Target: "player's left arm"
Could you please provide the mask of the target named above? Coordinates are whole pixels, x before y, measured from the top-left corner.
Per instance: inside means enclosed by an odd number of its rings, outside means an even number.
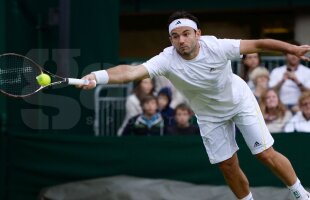
[[[277,40],[271,39],[259,39],[257,40],[241,40],[240,43],[240,54],[246,54],[260,52],[281,52],[286,54],[287,53],[295,55],[300,58],[307,61],[310,61],[310,59],[304,55],[309,52],[310,52],[310,46],[308,45],[304,45],[298,46]]]

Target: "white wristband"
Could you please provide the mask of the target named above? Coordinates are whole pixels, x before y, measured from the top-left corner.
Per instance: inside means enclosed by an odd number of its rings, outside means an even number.
[[[95,71],[91,73],[95,74],[96,78],[97,84],[107,84],[109,80],[109,78],[108,74],[106,70],[98,70],[100,71]]]

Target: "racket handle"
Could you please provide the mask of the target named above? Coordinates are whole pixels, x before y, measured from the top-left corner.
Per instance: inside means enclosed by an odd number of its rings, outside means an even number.
[[[67,81],[68,84],[71,85],[88,85],[89,84],[89,80],[79,79],[72,78],[68,78]]]

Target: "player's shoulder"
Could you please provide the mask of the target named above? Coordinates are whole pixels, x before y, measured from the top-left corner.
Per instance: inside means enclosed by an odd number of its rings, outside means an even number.
[[[205,35],[200,37],[200,42],[201,48],[207,51],[208,53],[214,55],[212,56],[218,60],[223,60],[224,57],[225,59],[224,51],[223,47],[221,43],[221,40],[217,38],[214,36],[209,35]]]
[[[171,60],[171,57],[173,57],[174,53],[175,50],[173,46],[168,47],[164,48],[162,52],[161,52],[156,56],[154,56],[158,59],[165,60]]]
[[[212,51],[217,52],[223,48],[223,44],[222,46],[223,41],[222,39],[218,39],[217,37],[210,35],[205,35],[200,37],[200,43],[202,46],[202,48],[206,48]]]
[[[231,42],[240,41],[240,39],[232,39],[222,38],[218,38],[212,35],[204,35],[200,37],[200,40],[205,43],[209,45],[210,46],[215,45],[213,46],[218,46],[222,44],[223,43]]]
[[[165,56],[172,56],[174,51],[174,47],[172,46],[168,46],[170,47],[167,47],[163,50],[161,54]]]
[[[219,39],[214,36],[210,35],[204,35],[200,37],[200,41],[201,41],[205,44],[209,46],[215,46],[219,45],[220,41]]]

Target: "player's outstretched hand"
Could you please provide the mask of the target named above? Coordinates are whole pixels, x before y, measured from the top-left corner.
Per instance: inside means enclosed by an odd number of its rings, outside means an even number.
[[[302,45],[300,46],[296,46],[298,47],[294,50],[294,54],[298,57],[305,61],[310,61],[310,58],[305,55],[309,52],[310,52],[310,45]]]
[[[83,77],[82,78],[82,79],[87,80],[89,80],[89,84],[87,85],[77,85],[77,88],[88,89],[86,90],[92,89],[96,87],[96,78],[95,74],[91,73]]]

